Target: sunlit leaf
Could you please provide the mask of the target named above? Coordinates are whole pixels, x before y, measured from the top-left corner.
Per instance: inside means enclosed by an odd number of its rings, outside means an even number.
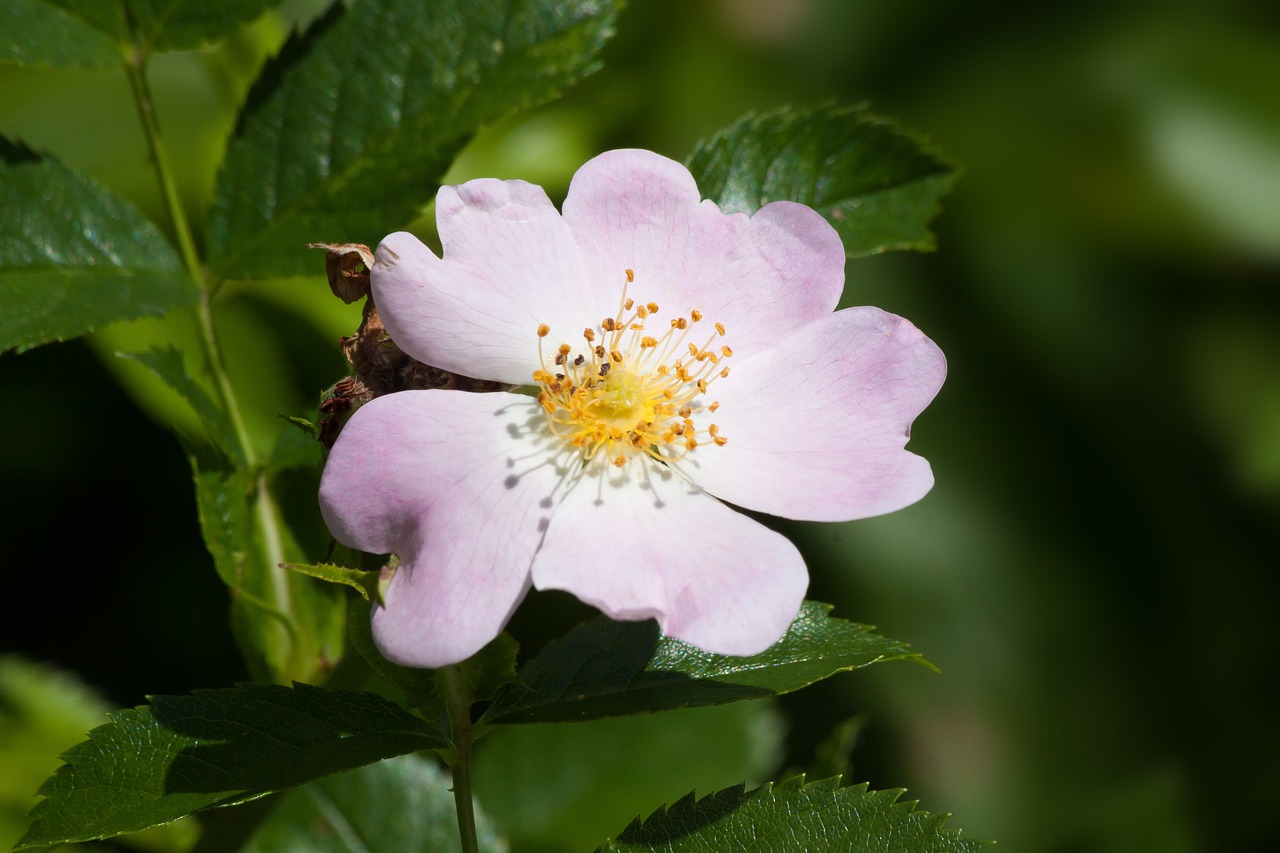
[[[520,671],[519,680],[503,690],[483,718],[485,723],[561,722],[717,704],[788,693],[835,674],[889,660],[909,660],[929,665],[906,644],[876,635],[868,627],[827,616],[831,606],[807,601],[784,637],[766,652],[752,657],[730,657],[712,654],[660,634],[654,622],[618,622],[602,617],[587,622],[543,650]]]
[[[720,791],[698,800],[692,794],[643,821],[636,821],[616,838],[598,848],[598,853],[623,853],[627,851],[661,851],[665,853],[716,853],[728,850],[837,850],[849,853],[880,853],[891,850],[918,853],[968,853],[986,849],[990,843],[963,836],[959,830],[944,829],[948,817],[916,810],[916,802],[899,802],[903,790],[869,791],[866,785],[840,789],[838,777],[806,784],[801,776],[776,785],[768,784],[747,794],[741,786]]]
[[[617,0],[435,0],[366,0],[347,11],[339,4],[305,35],[292,40],[262,74],[241,117],[220,175],[208,232],[208,256],[215,273],[222,278],[250,278],[315,272],[317,259],[305,245],[316,241],[377,243],[390,229],[407,224],[436,191],[436,184],[468,137],[480,126],[514,110],[543,102],[596,67],[598,51],[611,31]]]
[[[748,115],[697,146],[687,163],[703,194],[729,212],[753,212],[768,202],[786,200],[807,204],[825,216],[840,234],[849,257],[900,249],[932,250],[935,241],[927,225],[940,211],[940,199],[955,181],[956,170],[915,135],[859,107],[824,106],[805,110],[786,109],[761,115]]]
[[[199,292],[183,271],[178,257],[158,229],[130,204],[94,182],[50,158],[35,156],[28,148],[0,139],[0,278],[0,352],[14,348],[24,349],[85,334],[101,324],[163,314],[195,302]]]
[[[36,821],[14,850],[32,849],[63,842],[105,838],[165,823],[202,809],[241,802],[384,758],[420,750],[446,747],[449,743],[433,727],[375,694],[330,690],[299,684],[294,686],[246,685],[228,689],[198,691],[190,696],[155,696],[149,705],[114,713],[111,722],[92,731],[90,737],[63,755],[66,764],[39,789],[45,798],[32,813]]]

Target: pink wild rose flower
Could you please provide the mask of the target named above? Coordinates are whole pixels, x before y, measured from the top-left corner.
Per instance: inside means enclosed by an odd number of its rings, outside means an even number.
[[[618,150],[600,155],[579,168],[560,213],[540,187],[521,181],[477,180],[438,191],[437,214],[443,259],[407,232],[389,235],[378,247],[371,277],[377,307],[393,341],[415,359],[460,375],[525,387],[530,393],[413,390],[377,397],[354,413],[329,456],[319,494],[324,519],[337,540],[366,552],[397,554],[400,565],[373,616],[373,635],[386,658],[410,666],[437,667],[466,659],[499,634],[529,587],[565,590],[619,620],[656,619],[666,634],[717,654],[759,654],[782,636],[799,610],[809,579],[803,560],[790,541],[725,504],[794,519],[838,522],[894,511],[920,499],[934,483],[928,462],[904,449],[912,421],[936,395],[945,377],[945,360],[939,348],[906,320],[869,306],[835,311],[843,287],[844,251],[836,231],[813,209],[787,201],[768,204],[753,215],[727,214],[703,199],[684,166],[648,151]]]

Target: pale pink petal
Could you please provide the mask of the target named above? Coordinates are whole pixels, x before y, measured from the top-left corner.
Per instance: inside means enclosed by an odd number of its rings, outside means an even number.
[[[478,394],[450,391],[408,391],[376,398],[358,410],[344,428],[326,464],[320,488],[321,511],[332,534],[345,545],[375,553],[396,552],[401,564],[387,591],[385,606],[374,608],[373,629],[379,648],[388,659],[411,666],[436,667],[466,659],[499,633],[528,588],[531,559],[539,543],[547,510],[539,504],[550,495],[557,479],[531,459],[532,432],[542,432],[541,421],[530,422],[530,414],[542,415],[530,398],[506,393]]]
[[[709,323],[720,322],[728,331],[727,342],[744,353],[762,350],[774,338],[834,310],[843,287],[844,251],[837,233],[820,215],[806,206],[785,202],[770,203],[750,217],[744,214],[724,215],[714,203],[701,200],[694,179],[682,165],[646,150],[609,151],[584,164],[574,176],[564,207],[564,217],[582,250],[588,275],[595,281],[614,282],[625,268],[633,270],[635,278],[627,293],[640,303],[657,302],[660,307],[659,321],[699,310]]]
[[[829,315],[783,338],[770,351],[739,360],[735,355],[730,376],[715,381],[708,395],[722,404],[709,420],[716,422],[728,443],[721,447],[701,445],[680,463],[695,482],[715,496],[746,508],[789,518],[822,521],[849,520],[891,512],[918,501],[934,484],[928,462],[904,449],[912,421],[938,393],[947,371],[940,349],[908,321],[875,308],[852,308]]]
[[[616,310],[622,279],[618,272],[607,299],[588,281],[579,251],[565,223],[541,188],[521,181],[482,180],[440,189],[437,198],[437,219],[443,250],[443,261],[410,233],[392,233],[379,244],[371,278],[373,295],[391,338],[415,359],[466,376],[527,385],[538,364],[538,326],[548,323],[557,341],[577,339],[585,326]]]
[[[798,612],[809,579],[801,556],[790,541],[692,487],[663,466],[634,459],[624,469],[593,465],[557,504],[543,544],[533,563],[533,583],[540,589],[564,589],[619,620],[656,618],[665,633],[712,652],[733,655],[759,654],[779,639]]]

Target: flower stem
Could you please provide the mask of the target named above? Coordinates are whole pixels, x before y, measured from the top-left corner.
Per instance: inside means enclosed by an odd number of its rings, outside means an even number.
[[[464,680],[461,664],[441,669],[440,675],[445,697],[454,748],[450,764],[452,776],[454,798],[463,853],[479,853],[472,794],[471,769],[473,730],[470,715],[471,697]]]
[[[287,573],[276,568],[286,560],[282,522],[267,477],[263,474],[226,367],[214,321],[212,305],[213,285],[200,259],[195,242],[167,156],[146,75],[148,52],[138,38],[126,7],[125,16],[132,47],[123,64],[138,112],[168,216],[187,274],[200,290],[200,297],[194,308],[196,327],[203,357],[218,400],[231,425],[240,462],[254,479],[254,511],[259,530],[264,565],[268,568],[270,582],[266,590],[266,604],[289,620],[294,617]],[[291,677],[302,677],[306,673],[288,671],[283,663],[274,675],[276,680],[287,681]],[[277,641],[285,648],[293,645],[287,626],[281,625]],[[275,657],[280,661],[290,661],[292,653]]]

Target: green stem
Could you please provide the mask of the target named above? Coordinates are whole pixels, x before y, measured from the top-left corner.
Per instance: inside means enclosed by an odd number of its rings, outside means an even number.
[[[138,41],[126,8],[125,15],[133,47],[124,64],[165,205],[188,274],[200,291],[200,298],[194,307],[196,326],[203,356],[218,399],[232,426],[238,453],[245,469],[252,473],[255,493],[254,507],[265,564],[269,570],[268,605],[291,622],[294,616],[287,572],[275,568],[285,561],[284,536],[277,506],[250,439],[236,394],[227,371],[214,321],[212,306],[213,287],[201,262],[163,142],[146,76],[147,51]],[[282,625],[279,641],[284,648],[293,645],[286,627]],[[275,673],[276,680],[286,680],[304,673],[280,671]],[[293,655],[285,654],[281,660],[288,661]]]
[[[441,681],[444,691],[454,749],[450,764],[452,775],[454,798],[463,853],[479,853],[472,794],[471,767],[473,731],[470,715],[471,698],[465,684],[461,665],[454,665],[440,670]]]

